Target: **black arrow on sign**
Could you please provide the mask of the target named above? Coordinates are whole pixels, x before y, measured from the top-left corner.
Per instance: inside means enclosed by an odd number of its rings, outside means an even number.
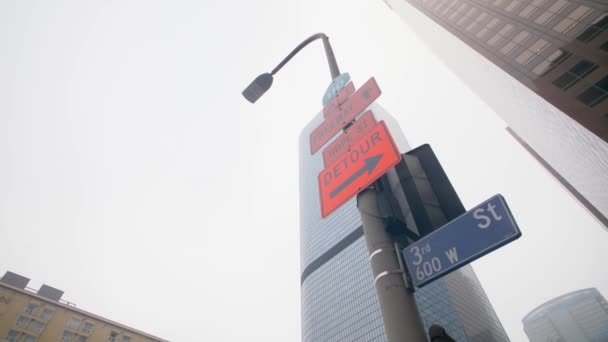
[[[367,171],[368,175],[372,173],[375,168],[378,164],[383,155],[382,153],[378,155],[369,157],[365,159],[365,165],[360,169],[352,175],[345,181],[333,190],[330,194],[330,198],[334,197],[362,175]]]

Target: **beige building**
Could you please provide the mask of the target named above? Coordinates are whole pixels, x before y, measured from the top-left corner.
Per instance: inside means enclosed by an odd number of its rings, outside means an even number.
[[[37,291],[27,287],[29,279],[11,272],[7,272],[0,280],[0,341],[21,342],[47,341],[70,342],[100,341],[123,342],[167,342],[165,340],[112,321],[77,308],[74,304],[61,299],[64,292],[44,284]]]

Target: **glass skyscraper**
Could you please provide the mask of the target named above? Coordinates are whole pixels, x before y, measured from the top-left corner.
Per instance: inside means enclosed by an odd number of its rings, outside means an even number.
[[[423,39],[439,58],[508,124],[508,131],[580,201],[595,218],[608,228],[608,106],[608,2],[600,0],[384,0],[386,4],[402,17],[405,23]]]
[[[302,131],[300,138],[301,269],[302,342],[331,341],[386,341],[381,313],[374,286],[369,258],[361,224],[360,215],[353,199],[339,208],[325,219],[321,219],[317,176],[324,168],[322,152],[311,154],[309,137],[312,130],[319,126],[324,119],[321,111]],[[508,341],[508,337],[487,298],[472,268],[465,267],[416,291],[415,296],[418,308],[426,327],[436,323],[440,324],[458,341]],[[398,124],[375,102],[369,107],[377,121],[384,120],[401,152],[407,152],[410,148]]]
[[[566,342],[595,342],[608,341],[608,303],[596,288],[589,288],[566,294],[551,300],[541,305],[528,314],[523,320],[524,330],[531,342],[561,341]]]

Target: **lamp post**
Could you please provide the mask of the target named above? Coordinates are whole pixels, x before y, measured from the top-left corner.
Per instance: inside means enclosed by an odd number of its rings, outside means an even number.
[[[395,242],[387,231],[385,223],[381,216],[378,204],[380,194],[373,185],[357,194],[357,206],[360,213],[373,276],[376,290],[382,313],[386,337],[389,342],[399,342],[403,341],[416,342],[426,341],[424,326],[420,318],[412,293],[408,290],[404,274],[404,269],[400,256],[400,252]],[[313,41],[322,38],[333,82],[340,74],[328,37],[322,33],[317,33],[303,41],[269,73],[262,73],[241,93],[249,102],[254,103],[269,89],[273,82],[273,76],[302,49]]]

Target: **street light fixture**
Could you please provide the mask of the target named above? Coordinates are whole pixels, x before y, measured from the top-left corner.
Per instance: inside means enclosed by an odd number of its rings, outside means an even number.
[[[331,74],[332,80],[339,76],[340,72],[331,46],[329,42],[329,38],[323,33],[318,33],[308,38],[300,44],[286,57],[269,73],[264,73],[258,76],[242,93],[242,94],[249,102],[254,103],[269,89],[273,81],[273,75],[277,73],[280,69],[302,49],[313,41],[319,39],[323,39],[323,43]]]

